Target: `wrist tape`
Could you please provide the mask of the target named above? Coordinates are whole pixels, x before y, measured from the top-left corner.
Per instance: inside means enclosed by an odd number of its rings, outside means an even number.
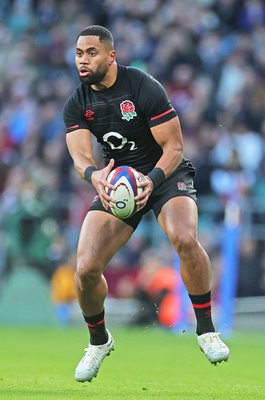
[[[147,175],[152,181],[155,189],[163,183],[166,178],[165,175],[164,171],[160,168],[154,168],[152,171],[147,174]]]
[[[84,178],[87,182],[91,183],[91,177],[93,172],[97,170],[97,168],[93,166],[89,166],[85,169],[84,174]]]

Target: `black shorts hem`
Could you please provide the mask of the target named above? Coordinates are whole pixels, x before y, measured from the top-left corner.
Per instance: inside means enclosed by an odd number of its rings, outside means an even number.
[[[133,230],[136,230],[141,220],[144,213],[142,213],[141,212],[142,210],[130,217],[125,219],[120,219],[113,214],[112,215],[111,211],[105,209],[102,205],[100,200],[98,201],[93,203],[93,204],[89,209],[88,211],[101,211],[113,216],[113,217],[118,219],[122,221],[133,228]]]
[[[155,215],[156,219],[157,219],[160,213],[163,206],[170,200],[177,197],[188,197],[195,201],[196,206],[197,204],[197,199],[196,195],[190,193],[187,193],[183,194],[172,194],[172,195],[167,197],[166,199],[164,196],[161,202],[156,202],[152,209]]]

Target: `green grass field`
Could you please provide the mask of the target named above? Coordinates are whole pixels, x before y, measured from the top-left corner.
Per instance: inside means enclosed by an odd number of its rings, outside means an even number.
[[[111,329],[116,343],[115,351],[105,359],[97,378],[90,383],[76,383],[73,378],[74,369],[87,343],[88,335],[85,328],[81,326],[79,328],[8,328],[0,327],[0,399],[43,399],[48,400],[52,399],[127,400],[145,399],[218,400],[265,400],[265,336],[260,334],[234,334],[227,342],[232,350],[229,362],[220,364],[216,367],[211,365],[197,347],[195,335],[177,335],[157,329]]]

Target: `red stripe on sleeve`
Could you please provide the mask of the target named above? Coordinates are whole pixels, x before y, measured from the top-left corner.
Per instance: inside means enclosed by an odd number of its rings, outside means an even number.
[[[151,118],[150,120],[155,120],[166,115],[172,111],[174,111],[174,109],[172,108],[162,113]]]
[[[68,129],[72,129],[77,128],[80,126],[78,125],[74,125],[67,128]]]

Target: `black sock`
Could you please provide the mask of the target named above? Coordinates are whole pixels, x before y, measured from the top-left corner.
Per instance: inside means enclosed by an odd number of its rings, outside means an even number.
[[[84,316],[85,321],[87,324],[90,334],[90,343],[93,345],[100,345],[106,343],[108,340],[108,334],[105,327],[104,310],[99,314],[94,316],[88,317]]]
[[[197,327],[196,331],[197,335],[201,335],[201,334],[209,332],[213,332],[215,331],[212,320],[211,313],[211,291],[209,291],[209,292],[202,295],[191,295],[189,294],[194,310],[197,322]]]

